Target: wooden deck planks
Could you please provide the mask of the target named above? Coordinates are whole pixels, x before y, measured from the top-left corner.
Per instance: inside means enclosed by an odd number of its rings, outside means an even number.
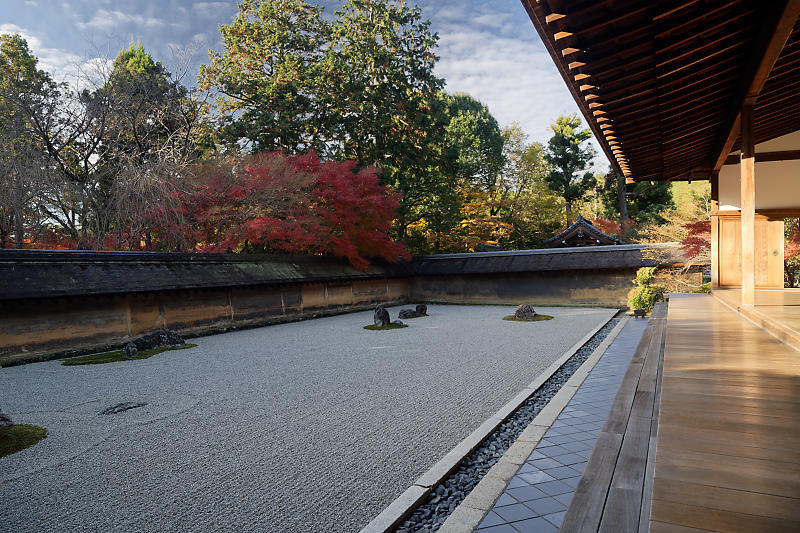
[[[694,505],[707,508],[717,508],[727,505],[732,501],[736,501],[738,511],[745,514],[758,516],[768,514],[775,518],[787,520],[795,520],[797,502],[791,498],[725,488],[664,479],[659,484],[653,495],[656,499],[677,503]]]
[[[664,336],[665,306],[660,305],[653,313],[650,319],[653,327],[653,334],[644,357],[642,372],[638,381],[623,440],[601,521],[599,531],[605,533],[624,531],[637,531],[639,527],[648,454],[654,413],[655,395],[663,336]]]
[[[701,530],[720,531],[800,531],[800,421],[796,414],[800,408],[800,352],[749,322],[708,295],[672,295],[670,304],[665,351],[650,527],[652,532]]]
[[[756,289],[755,306],[741,306],[741,290],[737,288],[723,288],[714,290],[714,295],[723,302],[760,326],[800,350],[800,289]]]
[[[611,485],[601,520],[599,531],[611,533],[623,531],[634,531],[638,530],[649,443],[651,418],[631,416],[624,438],[613,476],[611,481]]]
[[[658,416],[661,398],[661,389],[660,385],[663,372],[663,353],[666,334],[662,335],[662,344],[660,348],[660,355],[657,370],[656,388],[648,449],[647,461],[643,491],[643,498],[640,512],[638,528],[640,532],[646,532],[650,530],[649,524],[652,506],[654,473],[654,467],[657,443],[658,425]]]
[[[676,503],[654,499],[651,519],[700,529],[708,531],[727,531],[736,532],[759,533],[791,532],[800,530],[800,522],[789,520],[783,520],[772,517],[758,516],[727,510],[697,506],[685,503]]]
[[[656,427],[654,420],[660,368],[660,360],[666,311],[665,305],[659,305],[654,312],[629,365],[606,422],[591,455],[562,524],[561,531],[638,531],[640,524],[648,524],[642,513],[644,489],[647,477],[648,455],[653,448],[652,434]],[[649,494],[648,494],[646,506],[649,510]]]

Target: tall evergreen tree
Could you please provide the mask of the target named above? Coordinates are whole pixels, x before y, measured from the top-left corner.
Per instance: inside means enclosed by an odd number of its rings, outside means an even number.
[[[430,31],[430,21],[422,20],[421,10],[393,0],[349,0],[337,14],[331,46],[338,83],[334,86],[337,115],[333,145],[335,157],[357,161],[363,165],[374,165],[381,169],[382,180],[403,194],[397,220],[397,236],[404,238],[409,224],[423,218],[429,221],[444,220],[457,203],[450,177],[445,173],[444,148],[444,130],[448,120],[439,94],[444,82],[432,73],[436,60],[435,49],[438,36]]]
[[[33,201],[39,185],[37,177],[43,167],[41,145],[35,135],[29,111],[38,105],[39,101],[55,90],[56,85],[48,74],[37,67],[38,61],[29,50],[26,40],[18,34],[0,36],[0,249],[12,242],[17,249],[23,247],[27,232],[38,215]]]
[[[455,164],[455,171],[459,181],[465,185],[488,189],[494,186],[504,163],[503,149],[504,141],[501,130],[496,120],[485,105],[467,94],[458,93],[453,95],[444,95],[447,116],[449,120],[445,129],[445,143]]]
[[[581,129],[581,122],[576,113],[568,116],[561,116],[550,126],[554,134],[549,141],[545,154],[545,158],[551,169],[546,178],[548,184],[552,190],[564,198],[567,224],[573,220],[573,205],[584,196],[588,190],[595,186],[596,181],[592,173],[587,171],[595,154],[594,149],[589,145],[584,145],[592,136],[591,131],[587,129]]]
[[[200,88],[214,92],[219,113],[219,140],[230,145],[244,144],[252,153],[279,150],[295,153],[311,150],[324,151],[328,127],[333,116],[332,101],[326,97],[327,88],[338,79],[330,70],[330,25],[321,18],[322,9],[302,0],[244,0],[238,3],[239,11],[232,24],[220,26],[225,51],[221,55],[209,50],[210,64],[201,66],[198,79]]]
[[[361,166],[378,166],[382,181],[403,194],[395,228],[399,237],[404,237],[409,224],[422,218],[436,219],[444,208],[447,213],[454,197],[447,170],[444,134],[447,118],[439,93],[444,82],[433,74],[437,36],[430,31],[430,22],[421,20],[421,11],[394,0],[348,0],[329,23],[323,19],[321,9],[301,0],[243,0],[234,23],[221,27],[225,51],[221,54],[210,52],[211,65],[201,67],[199,86],[215,92],[220,126],[220,138],[230,146],[243,145],[253,152],[280,150],[295,153],[313,150],[329,158],[355,161]]]

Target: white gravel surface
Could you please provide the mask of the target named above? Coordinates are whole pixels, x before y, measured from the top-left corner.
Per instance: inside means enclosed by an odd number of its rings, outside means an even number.
[[[246,531],[339,532],[358,531],[440,458],[569,348],[617,310],[578,308],[537,308],[538,312],[554,315],[555,320],[531,323],[503,321],[502,317],[513,313],[513,307],[431,305],[428,317],[408,320],[409,328],[389,331],[368,331],[361,328],[373,320],[370,311],[192,339],[197,348],[162,353],[149,359],[98,365],[64,367],[57,361],[0,369],[0,406],[18,422],[46,426],[50,436],[33,447],[0,460],[0,531]],[[101,410],[122,402],[147,402],[146,406],[112,415],[98,415]],[[399,307],[389,310],[394,320]]]

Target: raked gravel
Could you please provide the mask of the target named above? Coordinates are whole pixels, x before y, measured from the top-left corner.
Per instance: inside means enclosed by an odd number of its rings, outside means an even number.
[[[593,308],[536,308],[555,320],[529,323],[502,321],[514,307],[430,305],[427,317],[408,320],[409,328],[372,332],[361,328],[372,321],[371,311],[198,338],[196,348],[162,353],[148,359],[98,365],[62,367],[58,360],[0,369],[0,403],[16,422],[36,424],[49,429],[48,437],[31,448],[0,460],[0,531],[199,531],[339,532],[358,531],[444,455],[593,328],[617,311]],[[147,404],[115,414],[99,415],[101,411],[125,402]],[[400,308],[389,309],[393,320]]]
[[[396,533],[427,533],[437,531],[455,509],[508,450],[518,437],[603,341],[620,319],[615,317],[602,328],[569,359],[529,398],[473,452],[465,458],[454,472],[433,489],[429,497],[414,510],[413,514],[397,528]]]

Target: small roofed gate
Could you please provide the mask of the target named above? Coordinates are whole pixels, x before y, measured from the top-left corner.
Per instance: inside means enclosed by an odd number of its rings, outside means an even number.
[[[624,242],[617,238],[606,234],[598,229],[590,222],[579,215],[577,220],[563,231],[555,236],[545,241],[546,246],[550,248],[580,247],[587,246],[599,246],[624,244]]]

